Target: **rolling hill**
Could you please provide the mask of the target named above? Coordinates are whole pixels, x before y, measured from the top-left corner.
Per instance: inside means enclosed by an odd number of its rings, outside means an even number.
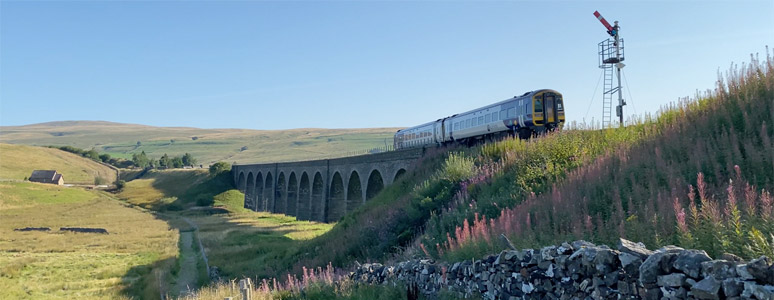
[[[63,121],[17,126],[0,126],[0,142],[12,144],[71,146],[86,149],[93,148],[101,153],[107,153],[114,157],[131,158],[132,154],[144,151],[152,158],[157,158],[166,153],[172,156],[190,153],[203,165],[218,161],[242,163],[257,163],[314,159],[345,156],[348,152],[359,151],[392,145],[392,137],[397,128],[349,129],[319,129],[315,128],[282,130],[208,129],[182,127],[158,127],[97,121]]]
[[[107,166],[74,154],[56,149],[21,145],[0,144],[0,179],[10,179],[21,180],[30,176],[31,172],[38,169],[51,170],[56,170],[64,175],[65,183],[91,184],[95,183],[95,178],[102,178],[103,182],[107,183],[111,183],[115,181],[117,176],[116,171]]]

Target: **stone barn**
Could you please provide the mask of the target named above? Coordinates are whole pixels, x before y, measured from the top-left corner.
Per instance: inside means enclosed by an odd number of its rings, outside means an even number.
[[[55,170],[34,170],[30,176],[29,181],[34,182],[45,183],[50,184],[63,185],[64,183],[63,175],[59,173]]]

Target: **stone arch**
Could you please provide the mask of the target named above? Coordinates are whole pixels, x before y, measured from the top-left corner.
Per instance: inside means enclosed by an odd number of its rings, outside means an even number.
[[[272,174],[267,172],[266,178],[265,181],[263,195],[264,201],[266,204],[266,211],[271,212],[274,210],[274,197],[273,193],[274,183]]]
[[[301,176],[298,191],[298,201],[297,220],[309,220],[311,217],[311,200],[309,176],[306,172],[303,172]]]
[[[316,171],[312,184],[311,203],[310,219],[318,221],[325,221],[324,206],[324,188],[325,188],[321,173]]]
[[[345,189],[342,177],[340,173],[336,172],[333,176],[331,180],[330,190],[330,195],[328,205],[326,205],[326,221],[338,221],[344,214],[346,209],[345,196]]]
[[[253,211],[264,211],[266,205],[263,194],[264,188],[264,182],[262,173],[258,172],[256,176],[253,200],[254,202]]]
[[[287,215],[298,216],[297,205],[298,181],[295,172],[291,172],[288,180],[287,197],[287,208],[286,213]]]
[[[396,173],[393,180],[393,183],[398,180],[398,179],[404,175],[405,175],[406,171],[405,169],[401,168]]]
[[[363,203],[363,196],[361,183],[359,174],[353,170],[349,177],[348,185],[347,186],[346,209],[347,213],[352,211],[358,207]]]
[[[246,184],[246,179],[244,173],[245,172],[240,172],[237,185],[239,191],[244,193],[245,192]]]
[[[286,213],[287,205],[285,200],[286,192],[286,180],[284,172],[280,172],[277,178],[277,180],[274,198],[275,202],[274,213]]]
[[[254,206],[254,190],[255,182],[254,177],[252,172],[249,172],[247,177],[245,190],[245,194],[243,207],[245,208],[252,209]]]
[[[384,181],[382,178],[381,174],[378,170],[374,169],[369,176],[366,188],[366,202],[378,194],[384,187]]]

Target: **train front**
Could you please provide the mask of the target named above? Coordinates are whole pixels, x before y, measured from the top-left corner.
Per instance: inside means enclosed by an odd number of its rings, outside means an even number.
[[[548,130],[549,131],[562,127],[565,121],[564,106],[562,94],[554,90],[550,90],[549,89],[536,91],[532,96],[532,115],[533,131],[540,132]]]

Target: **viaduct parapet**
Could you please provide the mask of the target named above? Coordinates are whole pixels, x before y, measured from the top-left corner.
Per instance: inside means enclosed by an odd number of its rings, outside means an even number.
[[[409,166],[422,156],[424,150],[420,148],[342,158],[280,163],[235,165],[231,168],[237,188],[245,194],[244,207],[256,211],[266,211],[294,216],[301,220],[311,220],[323,222],[334,222],[366,202],[405,173]]]

